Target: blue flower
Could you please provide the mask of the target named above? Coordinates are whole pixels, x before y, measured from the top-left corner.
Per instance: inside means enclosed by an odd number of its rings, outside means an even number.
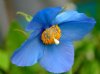
[[[35,15],[29,24],[26,29],[28,31],[33,30],[32,34],[30,36],[22,45],[22,46],[17,49],[13,55],[11,59],[12,63],[17,65],[18,66],[31,66],[39,62],[41,66],[47,70],[47,71],[55,73],[61,73],[69,71],[71,69],[74,62],[74,52],[73,41],[76,41],[81,39],[92,30],[96,22],[95,21],[93,18],[88,17],[83,13],[78,13],[77,11],[73,10],[65,10],[65,11],[60,7],[56,7],[54,8],[47,8],[40,11],[35,14]]]

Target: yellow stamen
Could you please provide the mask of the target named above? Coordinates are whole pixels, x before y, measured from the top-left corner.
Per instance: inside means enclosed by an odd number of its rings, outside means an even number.
[[[44,44],[59,44],[59,40],[61,36],[61,31],[59,27],[57,26],[59,25],[56,25],[52,26],[44,31],[41,36],[41,40],[42,40]]]

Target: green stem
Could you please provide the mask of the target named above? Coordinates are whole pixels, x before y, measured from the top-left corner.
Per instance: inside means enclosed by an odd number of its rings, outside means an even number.
[[[22,30],[18,29],[14,29],[14,31],[17,31],[21,33],[27,38],[28,38],[28,37],[27,33]]]
[[[32,16],[27,14],[23,12],[18,11],[16,14],[23,15],[21,16],[25,17],[25,18],[29,23],[32,19]]]

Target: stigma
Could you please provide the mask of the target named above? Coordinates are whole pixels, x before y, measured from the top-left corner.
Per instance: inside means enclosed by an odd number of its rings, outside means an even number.
[[[54,38],[54,41],[57,46],[60,42],[58,41],[60,40],[58,40]]]
[[[41,34],[41,39],[43,43],[47,45],[51,44],[55,44],[58,45],[60,43],[59,40],[61,37],[61,30],[58,25],[54,25],[49,28],[43,31],[42,36]]]

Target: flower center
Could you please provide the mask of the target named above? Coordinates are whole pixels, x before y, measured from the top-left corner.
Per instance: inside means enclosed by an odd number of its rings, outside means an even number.
[[[61,36],[61,31],[59,27],[57,26],[59,25],[54,25],[44,31],[41,36],[41,40],[42,40],[44,44],[53,44],[56,43],[54,44],[59,44],[59,40]]]

